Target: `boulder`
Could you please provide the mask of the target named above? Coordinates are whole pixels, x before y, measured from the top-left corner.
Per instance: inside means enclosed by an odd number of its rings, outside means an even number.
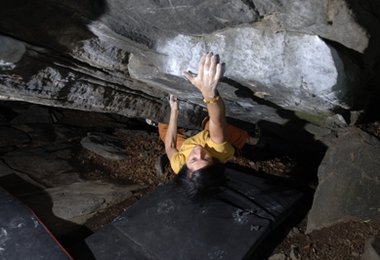
[[[330,112],[336,106],[347,107],[352,106],[351,90],[355,88],[358,81],[358,68],[351,62],[317,36],[290,32],[279,32],[263,26],[247,26],[225,30],[203,36],[189,36],[181,34],[169,39],[162,39],[154,46],[159,55],[131,55],[129,65],[129,72],[131,77],[162,88],[168,88],[182,99],[202,105],[202,97],[196,89],[182,79],[182,71],[190,71],[197,73],[197,64],[203,52],[208,51],[219,53],[222,61],[226,63],[224,76],[229,80],[223,82],[220,92],[228,103],[228,115],[248,122],[252,120],[257,121],[264,117],[269,121],[282,123],[283,119],[276,110],[274,105],[268,107],[269,102],[284,109],[291,110],[306,114],[323,115],[327,118],[334,115]],[[237,116],[234,112],[237,103],[243,112]],[[262,104],[260,97],[264,98],[268,103]],[[345,124],[344,119],[341,123],[337,117],[335,121],[340,124]]]
[[[5,36],[0,36],[0,65],[3,71],[4,70],[11,70],[15,68],[16,67],[16,63],[20,60],[25,52],[26,49],[24,43],[13,38]]]
[[[66,186],[62,186],[45,190],[45,192],[51,196],[53,205],[52,210],[55,215],[63,219],[72,221],[78,224],[84,224],[87,219],[88,219],[96,213],[131,197],[133,191],[143,188],[142,186],[136,185],[132,185],[124,187],[106,183],[88,182],[81,182],[79,183],[74,183]]]
[[[64,184],[69,184],[80,181],[79,175],[76,171],[70,164],[68,160],[71,158],[71,153],[67,145],[65,146],[56,146],[26,149],[7,153],[2,158],[6,163],[6,164],[14,170],[28,176],[36,182],[47,187],[53,187]]]
[[[38,212],[38,216],[49,228],[56,236],[63,236],[73,231],[77,231],[80,226],[97,213],[109,207],[119,203],[133,196],[133,191],[140,189],[144,187],[138,185],[120,186],[106,183],[92,182],[79,182],[42,190],[31,194],[20,194],[22,201],[36,212]]]
[[[377,138],[370,135],[357,128],[352,127],[338,132],[337,137],[332,136],[324,139],[329,147],[321,164],[318,170],[318,174],[319,184],[315,193],[312,207],[308,215],[307,228],[307,232],[320,229],[341,222],[352,220],[359,220],[380,219],[380,183],[379,172],[380,164],[378,159],[380,152],[380,142]]]
[[[125,148],[122,143],[121,140],[113,136],[102,133],[88,133],[86,137],[81,140],[81,145],[86,149],[98,155],[107,159],[114,160],[122,160],[127,159],[125,152]]]
[[[242,1],[237,0],[199,1],[172,1],[102,0],[78,2],[72,0],[56,1],[44,1],[32,4],[25,0],[10,1],[6,0],[0,12],[0,40],[3,44],[0,51],[0,100],[16,100],[88,111],[115,113],[130,117],[150,118],[159,121],[167,120],[168,106],[165,96],[170,92],[180,94],[181,126],[197,126],[204,116],[204,106],[198,92],[181,77],[181,69],[196,71],[196,62],[202,50],[218,52],[226,64],[226,77],[220,91],[226,100],[228,116],[248,122],[263,120],[284,124],[289,119],[283,117],[281,111],[293,111],[297,116],[317,124],[332,127],[350,124],[350,118],[345,115],[348,110],[363,110],[379,88],[374,83],[373,88],[365,88],[366,79],[376,81],[380,52],[377,47],[379,42],[379,12],[375,1],[357,2],[341,0],[327,1],[310,0]]]
[[[367,239],[364,248],[364,252],[361,259],[364,260],[380,260],[380,236],[378,235],[376,236],[374,236]]]

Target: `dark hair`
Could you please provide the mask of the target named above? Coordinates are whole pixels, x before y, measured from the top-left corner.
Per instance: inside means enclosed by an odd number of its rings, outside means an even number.
[[[225,183],[224,165],[220,163],[217,159],[214,159],[213,165],[207,166],[192,172],[191,177],[190,176],[191,170],[185,165],[183,166],[176,177],[175,180],[177,184],[183,193],[188,197],[193,200],[204,199],[209,196],[215,194],[219,191],[221,186]]]

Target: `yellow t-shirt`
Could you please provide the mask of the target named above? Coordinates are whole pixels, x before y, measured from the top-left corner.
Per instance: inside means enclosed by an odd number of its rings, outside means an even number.
[[[205,148],[209,152],[211,156],[217,159],[222,163],[226,162],[232,158],[234,154],[234,148],[230,143],[226,142],[219,144],[217,144],[212,141],[208,130],[203,130],[197,134],[185,140],[182,145],[179,151],[173,155],[170,159],[170,163],[173,171],[177,174],[186,162],[186,161],[194,146],[199,145]]]

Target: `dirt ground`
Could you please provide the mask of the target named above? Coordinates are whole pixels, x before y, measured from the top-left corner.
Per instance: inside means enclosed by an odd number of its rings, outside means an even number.
[[[110,161],[84,150],[80,150],[77,155],[79,165],[86,173],[84,177],[88,179],[104,180],[116,183],[136,183],[146,186],[146,190],[136,193],[134,197],[98,214],[87,222],[87,226],[91,231],[95,231],[110,222],[146,193],[154,189],[159,184],[170,179],[174,176],[168,166],[164,167],[162,176],[157,174],[159,166],[158,161],[160,157],[164,152],[164,148],[154,129],[148,127],[148,131],[134,130],[119,130],[114,133],[122,139],[127,149],[128,160],[118,161]],[[306,223],[306,216],[302,221],[292,228],[279,245],[274,249],[273,253],[277,259],[359,259],[364,251],[364,244],[366,239],[380,232],[380,221],[351,222],[343,223],[305,235]],[[236,155],[232,163],[246,167],[267,174],[281,176],[287,178],[294,178],[294,169],[300,166],[301,159],[279,153],[274,156],[265,156],[266,153],[274,153],[263,148],[250,147],[248,150],[244,150]],[[380,138],[380,122],[365,125],[361,128]],[[303,183],[311,188],[316,187],[316,183],[308,181]],[[246,155],[251,153],[260,154],[256,157]],[[303,164],[300,171],[309,169],[303,168],[310,164]]]

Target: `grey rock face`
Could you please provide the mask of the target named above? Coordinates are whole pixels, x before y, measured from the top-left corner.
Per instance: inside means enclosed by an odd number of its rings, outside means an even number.
[[[28,124],[29,123],[35,124],[37,123],[44,124],[48,124],[52,123],[52,118],[51,118],[49,110],[36,106],[31,106],[28,110],[13,119],[11,122],[12,125]]]
[[[378,49],[379,15],[374,2],[362,3],[341,0],[327,1],[311,0],[241,1],[237,0],[199,1],[140,1],[98,0],[78,3],[72,0],[40,2],[32,5],[25,0],[7,1],[6,7],[1,10],[0,33],[2,41],[13,48],[2,47],[0,57],[4,64],[0,77],[0,100],[17,100],[89,111],[112,113],[133,117],[143,117],[163,121],[167,119],[167,103],[163,98],[170,92],[181,94],[180,100],[182,113],[180,125],[195,126],[201,120],[204,106],[198,92],[182,79],[180,72],[184,69],[194,70],[201,51],[219,52],[226,65],[226,78],[220,89],[226,100],[228,116],[249,122],[265,120],[283,124],[287,120],[280,115],[279,110],[286,109],[293,111],[300,117],[321,125],[340,126],[350,123],[335,111],[364,108],[368,94],[359,80],[368,79],[375,75],[380,54]],[[360,59],[349,54],[348,49],[360,53]],[[359,69],[362,64],[366,64],[366,75]],[[325,43],[325,38],[336,44]]]
[[[169,86],[177,91],[179,96],[195,103],[200,103],[200,96],[193,87],[183,84],[183,80],[168,79],[168,75],[172,76],[181,77],[183,70],[197,72],[197,64],[203,51],[210,51],[220,54],[222,61],[226,61],[225,72],[226,77],[237,83],[241,83],[253,93],[264,93],[265,100],[269,101],[283,108],[313,114],[331,114],[330,110],[335,106],[349,107],[347,94],[354,86],[358,73],[354,65],[345,64],[337,52],[318,37],[296,33],[274,32],[269,29],[257,28],[251,26],[225,30],[209,35],[201,37],[194,37],[183,35],[178,35],[171,39],[162,40],[157,43],[155,48],[160,55],[142,59],[146,61],[135,61],[139,56],[133,55],[130,62],[129,71],[132,77],[149,83],[158,82],[163,86]],[[261,106],[247,96],[241,96],[237,93],[242,89],[231,90],[231,86],[226,85],[221,92],[226,99],[235,102],[247,109],[251,117],[255,116],[254,111],[262,111]],[[271,121],[278,121],[281,119],[273,110],[271,114],[264,110],[267,117],[271,117]],[[257,115],[256,121],[260,119],[261,115]],[[185,85],[187,90],[183,91]],[[152,64],[156,64],[155,68]]]
[[[365,245],[364,252],[361,259],[364,260],[379,260],[380,258],[380,236],[378,235],[376,236],[371,237],[366,241]]]
[[[55,234],[59,236],[67,234],[78,228],[72,223],[82,225],[95,214],[107,208],[131,197],[133,191],[143,188],[142,186],[136,185],[123,186],[123,187],[105,183],[92,182],[88,182],[73,183],[69,185],[64,185],[57,187],[46,189],[38,193],[28,194],[22,201],[37,211],[44,222]]]
[[[366,29],[356,22],[355,14],[347,1],[338,0],[330,1],[317,1],[313,0],[299,1],[265,1],[259,0],[255,2],[260,13],[266,14],[270,14],[270,18],[277,24],[277,28],[289,31],[297,32],[305,34],[314,34],[326,39],[341,43],[347,47],[363,53],[368,46],[369,42],[368,34]]]
[[[0,36],[0,69],[2,70],[13,69],[16,65],[16,64],[22,57],[25,51],[25,45],[21,42],[9,37],[4,36]]]
[[[6,176],[14,173],[14,171],[6,165],[6,164],[1,161],[0,162],[0,177]]]
[[[7,153],[3,158],[6,163],[13,169],[28,175],[33,179],[38,180],[45,186],[50,187],[60,184],[70,184],[79,181],[79,175],[70,164],[67,160],[61,158],[64,152],[67,151],[65,148],[45,147],[38,149],[33,149],[22,151],[18,151]]]
[[[109,13],[101,18],[102,22],[113,30],[128,38],[151,47],[160,38],[165,35],[210,33],[220,29],[241,24],[251,23],[258,19],[257,13],[249,7],[248,1],[230,0],[220,0],[216,1],[212,0],[198,0],[188,1],[184,0],[178,1],[147,1],[133,0],[128,1],[112,0],[107,1]]]
[[[75,232],[95,214],[130,198],[134,192],[147,187],[133,184],[118,185],[104,181],[95,182],[86,177],[90,171],[79,166],[76,157],[82,158],[77,152],[81,149],[80,141],[88,130],[105,131],[103,127],[108,129],[122,127],[112,116],[105,114],[86,113],[75,111],[64,111],[54,108],[49,109],[31,104],[24,104],[8,102],[1,102],[1,114],[5,115],[3,124],[0,128],[0,173],[1,185],[17,196],[36,213],[39,217],[57,237]],[[111,138],[106,134],[98,133],[90,136],[101,138],[103,148],[114,147],[115,138]],[[55,134],[54,138],[50,138],[51,132]],[[122,150],[117,150],[118,157]],[[47,128],[51,131],[42,131]]]
[[[113,204],[116,204],[132,196],[131,190],[132,191],[140,189],[142,187],[137,185],[125,187],[120,187],[110,184],[92,182],[85,182],[81,183],[76,183],[66,186],[62,186],[45,190],[52,198],[53,205],[52,209],[54,214],[59,217],[68,220],[81,224],[82,224],[95,213]],[[79,220],[75,219],[79,217]]]
[[[114,160],[122,160],[128,158],[125,154],[125,147],[123,147],[121,140],[117,139],[116,137],[100,133],[88,133],[86,137],[81,140],[81,145],[85,148],[107,159]]]
[[[378,219],[380,216],[380,203],[379,198],[380,190],[379,167],[380,142],[379,140],[356,128],[350,128],[338,134],[340,135],[335,139],[331,137],[330,141],[329,148],[318,170],[319,185],[315,193],[313,205],[308,216],[307,230],[308,232],[325,227],[330,226],[336,223],[349,220],[359,220]]]
[[[30,139],[28,135],[21,131],[13,128],[11,127],[0,127],[0,137],[1,135],[0,143],[0,147],[10,146],[15,145],[21,145],[21,144],[30,142]]]

